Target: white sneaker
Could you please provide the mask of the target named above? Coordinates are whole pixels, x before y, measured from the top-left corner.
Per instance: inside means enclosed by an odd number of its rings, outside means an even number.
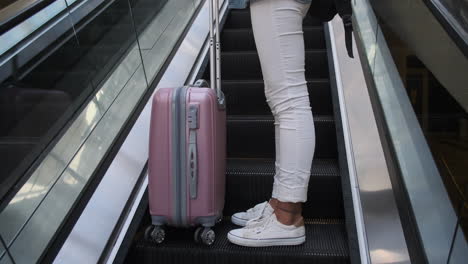
[[[273,209],[269,204],[267,201],[262,203],[258,204],[244,212],[235,213],[231,218],[232,223],[233,223],[240,226],[246,226],[249,221],[255,221],[267,216],[268,216],[273,213]]]
[[[261,221],[256,221],[255,224],[248,225],[245,227],[238,229],[231,230],[228,234],[228,240],[232,243],[242,246],[255,247],[277,246],[294,245],[299,245],[305,242],[305,227],[302,218],[299,226],[293,225],[288,226],[283,224],[278,221],[275,214],[272,214]]]

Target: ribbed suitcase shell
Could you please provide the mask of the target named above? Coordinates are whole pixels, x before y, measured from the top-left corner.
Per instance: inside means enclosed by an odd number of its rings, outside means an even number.
[[[226,139],[226,110],[218,105],[218,100],[214,89],[186,86],[178,88],[162,88],[157,91],[153,99],[150,134],[149,165],[149,205],[153,225],[168,225],[184,227],[197,225],[212,226],[221,218],[224,205],[225,185]],[[196,198],[191,197],[191,188],[193,183],[189,169],[189,137],[190,131],[188,118],[190,105],[198,105],[198,127],[195,131],[197,136],[197,179]],[[180,98],[185,92],[185,98],[174,102],[174,95],[179,88],[181,93]],[[174,111],[180,111],[180,125],[176,124],[177,120]],[[181,173],[178,179],[175,174],[177,170]],[[177,146],[177,142],[181,142],[181,146]],[[184,157],[179,156],[185,151]]]

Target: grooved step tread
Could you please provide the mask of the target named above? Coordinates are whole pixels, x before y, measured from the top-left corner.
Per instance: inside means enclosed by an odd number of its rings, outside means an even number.
[[[228,158],[226,166],[226,201],[224,211],[224,215],[229,216],[240,211],[244,211],[258,203],[263,202],[271,198],[271,195],[275,171],[275,163],[274,159],[257,159],[235,158]],[[321,159],[315,158],[312,162],[307,201],[303,206],[303,216],[306,218],[343,218],[343,204],[341,192],[341,179],[337,159]]]
[[[271,158],[275,156],[275,140],[274,117],[270,115],[249,116],[245,115],[227,115],[227,154],[229,158]],[[337,158],[337,152],[336,130],[333,116],[322,115],[313,115],[315,136],[320,140],[315,140],[315,149],[314,158]]]
[[[243,176],[250,175],[258,175],[269,176],[273,177],[275,173],[275,167],[273,159],[268,159],[228,158],[226,164],[226,173],[228,176],[243,175]],[[337,161],[334,159],[314,159],[311,169],[311,177],[317,176],[321,176],[340,177],[340,174]]]
[[[253,248],[243,247],[232,244],[227,239],[227,232],[238,227],[234,225],[228,220],[225,220],[213,228],[216,233],[216,240],[213,245],[209,247],[197,244],[193,242],[193,229],[176,229],[168,228],[166,231],[166,241],[159,245],[145,242],[140,238],[127,258],[127,263],[226,263],[241,264],[254,263],[309,263],[349,263],[349,255],[346,234],[345,225],[339,221],[331,220],[324,220],[318,221],[306,220],[306,242],[298,246],[285,246],[275,247]]]
[[[224,26],[224,30],[230,28],[251,28],[252,26],[251,19],[250,8],[245,8],[247,9],[239,9],[235,10],[235,9],[231,10],[226,22]],[[306,16],[303,21],[303,25],[304,27],[313,26],[320,26],[324,24],[320,21],[320,20],[309,15],[306,15]]]
[[[222,69],[221,78],[229,80],[243,79],[246,80],[255,79],[253,80],[263,79],[260,63],[257,51],[225,51],[221,53],[221,65]],[[329,78],[327,51],[324,49],[305,50],[305,77],[308,79],[325,78]],[[204,78],[209,80],[209,71],[205,71]]]
[[[227,29],[223,30],[221,37],[221,51],[238,51],[242,50],[247,51],[255,51],[256,47],[254,37],[253,30],[249,28],[238,28],[234,29]],[[303,28],[304,44],[306,50],[319,49],[325,49],[326,45],[324,31],[322,26],[316,26],[312,27],[307,27]]]
[[[245,122],[264,123],[273,123],[274,119],[275,118],[271,115],[249,115],[251,116],[243,115],[231,115],[227,116],[227,121],[230,122]],[[334,119],[333,116],[313,116],[314,122],[329,122],[334,123]]]
[[[221,55],[230,55],[234,56],[243,55],[258,55],[258,53],[255,49],[255,51],[247,51],[244,50],[240,51],[225,51],[221,52]],[[305,51],[307,57],[308,54],[321,54],[326,55],[327,51],[325,48],[320,48],[316,49],[313,49]]]
[[[222,82],[222,84],[232,84],[236,83],[241,84],[264,84],[264,80],[262,79],[223,79]],[[315,78],[311,79],[306,79],[307,82],[313,84],[328,84],[329,86],[329,79],[327,78]]]

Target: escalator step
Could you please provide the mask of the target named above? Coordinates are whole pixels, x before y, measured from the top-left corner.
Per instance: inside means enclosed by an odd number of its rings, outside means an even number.
[[[169,263],[199,263],[206,264],[213,263],[236,264],[289,263],[305,263],[309,264],[316,263],[349,263],[349,257],[345,226],[341,221],[331,220],[306,220],[306,242],[298,246],[289,246],[256,248],[242,247],[232,244],[227,239],[227,233],[231,230],[238,227],[226,220],[215,226],[216,238],[214,244],[209,247],[202,245],[193,242],[193,229],[180,229],[166,228],[166,239],[163,244],[157,245],[145,242],[141,238],[141,230],[139,240],[133,247],[128,255],[125,263]]]
[[[96,24],[92,22],[91,26],[85,27],[81,30],[77,32],[77,38],[81,47],[83,48],[95,46],[104,43],[104,45],[119,45],[123,42],[136,39],[131,22],[127,20],[122,20],[117,23],[112,25],[108,25]]]
[[[272,115],[266,116],[228,116],[227,121],[227,156],[230,158],[275,158],[274,129],[274,120]],[[316,145],[314,158],[337,158],[337,145],[334,119],[330,116],[315,116],[314,119],[316,138],[321,140],[316,140]]]
[[[67,92],[72,98],[76,98],[84,90],[91,85],[93,75],[90,74],[90,70],[84,71],[71,71],[64,70],[60,71],[56,71],[42,72],[35,71],[27,76],[24,80],[25,83],[30,83],[35,84],[33,88],[44,89],[52,89]]]
[[[229,216],[237,212],[246,210],[254,205],[267,200],[271,197],[275,167],[273,159],[228,159],[226,173],[226,204],[223,212],[225,216]],[[311,170],[311,174],[308,191],[308,199],[303,208],[303,216],[306,218],[343,218],[343,205],[341,193],[341,182],[339,173],[338,162],[333,159],[314,159]]]
[[[129,20],[130,18],[129,13],[128,6],[123,6],[124,3],[118,3],[114,1],[113,3],[109,5],[106,9],[99,13],[94,19],[90,20],[84,20],[87,22],[81,23],[74,20],[77,31],[78,30],[83,27],[85,28],[92,27],[95,25],[99,25],[104,26],[113,25],[123,20]],[[100,11],[100,9],[96,9],[96,11]],[[87,24],[91,22],[93,25]]]
[[[253,33],[252,29],[246,28],[242,28],[240,29],[227,29],[223,30],[221,37],[221,47],[222,51],[255,51],[256,49]],[[326,49],[323,27],[309,27],[303,29],[304,34],[305,48],[308,49]]]
[[[250,14],[250,10],[248,7],[247,9],[239,10],[231,10],[229,15],[224,26],[225,29],[234,28],[250,28],[252,27]],[[320,26],[323,24],[318,19],[308,15],[304,18],[303,23],[303,27],[310,26]]]
[[[266,101],[264,90],[264,84],[263,80],[233,80],[229,81],[222,81],[221,87],[225,95],[227,106],[227,115],[239,115],[243,114],[248,115],[270,115],[271,113],[270,109]],[[325,79],[312,79],[307,82],[309,96],[313,113],[315,115],[333,115],[333,109],[331,97],[331,92],[329,80]]]
[[[21,161],[23,161],[27,156],[39,142],[40,138],[26,137],[28,138],[20,137],[5,137],[1,136],[0,139],[0,158],[2,161],[2,166],[0,166],[0,175],[2,175],[0,179],[0,183],[4,184],[10,180],[14,178],[11,174]]]
[[[111,46],[109,47],[115,46],[122,47],[122,44],[127,43],[131,44],[136,40],[135,33],[131,30],[133,30],[132,24],[126,23],[121,23],[111,26],[103,27],[102,32],[98,31],[97,29],[93,31],[94,28],[98,28],[100,26],[95,24],[93,28],[85,28],[85,30],[78,32],[77,36],[80,43],[80,48],[85,49],[89,49],[95,47],[100,47]]]
[[[135,26],[139,33],[153,20],[157,14],[161,12],[161,10],[168,1],[169,0],[160,0],[156,1],[152,0],[145,0],[141,1],[130,1],[132,8],[133,18],[135,22]]]
[[[256,51],[247,51],[243,52],[221,52],[221,65],[222,73],[221,78],[225,80],[254,80],[263,79],[259,58]],[[305,52],[305,61],[306,65],[305,70],[305,75],[307,79],[316,78],[329,78],[328,69],[327,54],[326,50],[309,50]],[[207,70],[204,75],[204,79],[209,79],[209,71]],[[209,70],[209,64],[207,68]]]

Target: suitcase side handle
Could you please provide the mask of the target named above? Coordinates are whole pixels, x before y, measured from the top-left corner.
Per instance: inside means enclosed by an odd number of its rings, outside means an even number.
[[[190,183],[190,195],[191,199],[196,199],[197,197],[198,181],[198,169],[197,167],[198,163],[197,156],[196,143],[190,142],[189,147],[189,163]],[[195,142],[196,142],[196,133],[194,130],[190,130],[190,136],[191,138],[193,133],[195,136]]]
[[[189,107],[188,119],[189,129],[189,151],[188,168],[190,184],[190,195],[191,199],[197,199],[198,179],[198,168],[197,145],[197,136],[196,131],[199,127],[198,120],[199,104],[191,104]]]

